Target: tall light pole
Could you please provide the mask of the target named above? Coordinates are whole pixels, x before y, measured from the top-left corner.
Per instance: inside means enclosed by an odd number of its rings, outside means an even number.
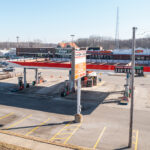
[[[131,98],[130,113],[130,117],[129,132],[129,142],[128,147],[131,148],[132,146],[132,139],[133,125],[133,117],[134,103],[134,80],[135,66],[135,48],[136,46],[135,33],[137,29],[136,27],[133,27],[133,33],[132,48],[132,70],[131,74],[132,72],[131,77]]]
[[[19,46],[19,38],[21,37],[17,36],[16,38],[17,40],[17,49]]]
[[[72,47],[73,49],[73,44],[75,35],[71,34],[73,35],[70,35],[72,39]]]
[[[117,47],[115,47],[118,51],[119,49],[119,7],[117,7],[117,12],[116,23],[116,27],[115,40],[115,46]]]

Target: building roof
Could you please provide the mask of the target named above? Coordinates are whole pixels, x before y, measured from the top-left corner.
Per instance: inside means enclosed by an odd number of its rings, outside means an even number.
[[[72,42],[64,43],[66,42],[62,42],[57,45],[60,46],[62,48],[69,48],[69,46],[75,48],[75,49],[79,49],[79,47],[75,44],[77,43]]]

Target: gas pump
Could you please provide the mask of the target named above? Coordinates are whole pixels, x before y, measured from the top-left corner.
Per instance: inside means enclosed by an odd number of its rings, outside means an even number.
[[[24,77],[18,77],[18,82],[19,90],[20,90],[24,89],[23,78]]]
[[[38,75],[37,84],[39,84],[43,82],[44,82],[44,80],[41,74],[41,72],[38,72]]]
[[[129,97],[129,79],[130,75],[131,74],[127,73],[126,78],[126,84],[124,85],[125,87],[125,92],[124,96]]]
[[[127,73],[126,78],[126,84],[124,85],[125,89],[124,95],[125,96],[121,97],[120,104],[123,105],[127,105],[128,104],[129,90],[129,79],[130,75],[131,74]]]

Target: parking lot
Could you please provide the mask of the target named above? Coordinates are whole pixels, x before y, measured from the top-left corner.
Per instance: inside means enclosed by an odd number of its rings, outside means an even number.
[[[129,120],[129,105],[126,106],[118,105],[118,99],[122,94],[123,89],[124,91],[125,76],[102,75],[103,84],[102,84],[97,87],[89,88],[82,88],[82,106],[83,122],[79,123],[74,123],[74,115],[76,112],[76,104],[75,95],[69,96],[62,99],[57,92],[54,92],[56,87],[51,88],[55,83],[59,84],[68,77],[67,71],[66,74],[59,72],[56,79],[51,76],[55,74],[49,75],[50,80],[47,79],[47,83],[44,83],[35,88],[28,89],[22,92],[10,93],[10,89],[15,86],[17,79],[11,79],[1,80],[0,93],[1,96],[0,101],[0,133],[13,133],[20,137],[38,139],[52,143],[59,143],[63,145],[71,145],[79,148],[90,149],[102,149],[106,150],[113,149],[127,149],[128,144]],[[134,80],[136,85],[135,92],[135,103],[134,120],[133,141],[133,145],[132,149],[136,150],[138,149],[149,150],[150,146],[149,142],[150,138],[150,121],[149,116],[150,112],[149,89],[149,78],[148,74],[146,77],[138,77]],[[44,91],[43,88],[48,91],[43,93],[38,91]],[[44,84],[51,85],[46,87]],[[5,88],[1,87],[5,84]],[[34,150],[36,148],[31,146]],[[22,145],[26,147],[26,144]]]

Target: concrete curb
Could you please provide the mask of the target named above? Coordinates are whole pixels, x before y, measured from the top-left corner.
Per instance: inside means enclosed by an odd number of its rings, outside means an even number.
[[[0,133],[9,135],[18,137],[23,138],[28,140],[32,140],[38,142],[49,144],[58,146],[72,149],[79,150],[92,150],[92,148],[90,148],[79,146],[74,145],[70,144],[66,144],[55,142],[53,142],[43,139],[37,137],[27,136],[19,134],[9,131],[4,130],[0,130]],[[17,149],[18,150],[29,150],[27,149]],[[13,149],[13,150],[17,150],[15,149]]]
[[[18,146],[14,145],[5,143],[6,142],[0,142],[0,149],[4,149],[2,148],[6,149],[11,150],[32,150],[30,149],[25,148]]]
[[[126,76],[125,72],[124,74],[107,74],[110,76]]]

